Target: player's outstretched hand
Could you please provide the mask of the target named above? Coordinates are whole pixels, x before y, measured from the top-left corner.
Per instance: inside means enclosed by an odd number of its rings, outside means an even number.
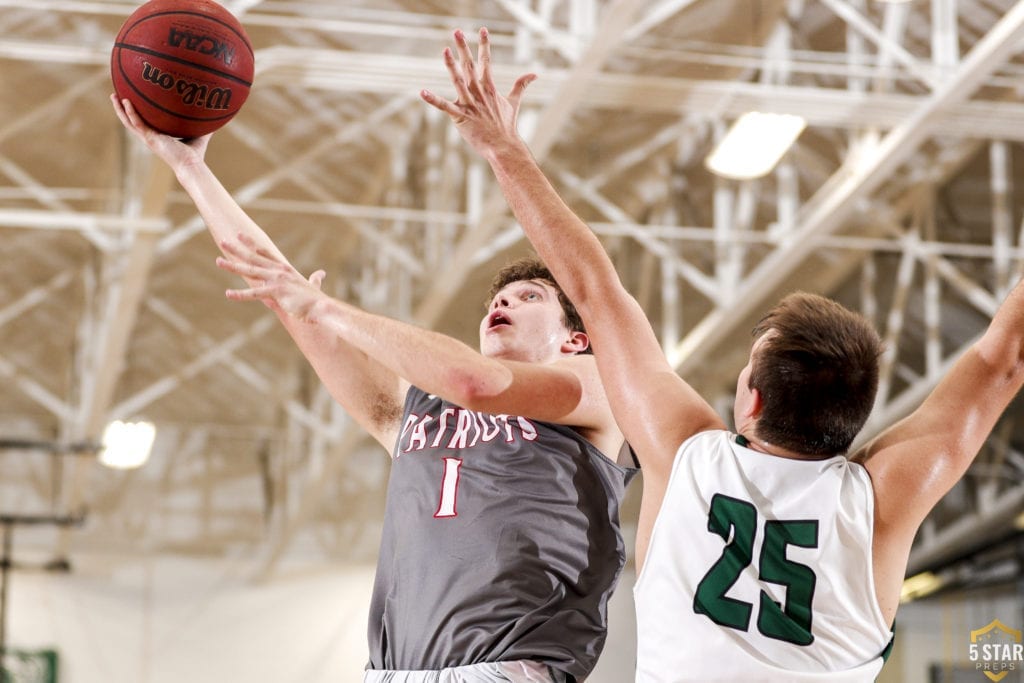
[[[110,98],[116,114],[123,125],[175,171],[189,164],[201,163],[204,158],[211,134],[187,140],[182,140],[160,133],[149,126],[137,113],[129,100],[119,100],[115,94],[111,94]]]
[[[236,301],[249,301],[260,300],[273,310],[281,310],[294,317],[305,322],[315,322],[314,307],[317,302],[327,298],[320,289],[325,272],[319,269],[307,279],[283,258],[257,246],[253,239],[240,232],[236,240],[222,240],[219,245],[226,257],[218,257],[216,263],[218,267],[242,277],[250,284],[248,288],[226,290],[226,298]]]
[[[421,90],[421,97],[428,103],[449,115],[462,135],[478,152],[482,153],[518,138],[516,123],[522,95],[527,85],[537,78],[531,73],[519,76],[507,97],[498,94],[492,77],[489,35],[486,28],[480,28],[477,62],[475,63],[463,32],[459,30],[453,32],[458,61],[451,49],[446,47],[444,51],[444,60],[457,94],[454,102],[426,90]]]

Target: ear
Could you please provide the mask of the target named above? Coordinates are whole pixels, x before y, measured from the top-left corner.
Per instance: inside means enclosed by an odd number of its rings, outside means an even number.
[[[754,419],[758,419],[763,408],[763,403],[761,395],[758,389],[751,387],[748,401],[744,411],[744,416]]]
[[[568,339],[563,342],[560,349],[563,353],[578,354],[586,350],[589,346],[589,338],[587,334],[581,331],[570,331]]]

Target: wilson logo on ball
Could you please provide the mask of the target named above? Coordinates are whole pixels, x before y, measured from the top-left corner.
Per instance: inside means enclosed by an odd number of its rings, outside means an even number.
[[[210,88],[205,85],[174,77],[170,74],[163,72],[144,61],[142,78],[155,84],[167,91],[172,91],[179,95],[183,104],[198,107],[214,110],[230,110],[231,88]]]

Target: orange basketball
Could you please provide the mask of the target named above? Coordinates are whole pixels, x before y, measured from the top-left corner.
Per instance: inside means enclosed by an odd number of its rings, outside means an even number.
[[[180,138],[198,137],[220,128],[236,115],[248,96],[253,81],[254,59],[251,44],[241,24],[229,11],[213,0],[149,0],[128,17],[118,33],[111,55],[111,74],[115,92],[119,98],[129,100],[144,121],[158,131]]]

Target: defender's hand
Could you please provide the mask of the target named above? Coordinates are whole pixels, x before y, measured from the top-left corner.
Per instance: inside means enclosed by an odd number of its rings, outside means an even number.
[[[444,61],[457,94],[456,100],[452,102],[427,90],[421,91],[421,96],[427,103],[448,114],[456,125],[460,133],[477,151],[482,153],[518,139],[516,124],[522,95],[527,85],[537,78],[534,73],[525,74],[517,78],[507,98],[498,94],[492,77],[489,35],[486,28],[481,28],[477,59],[479,64],[475,63],[463,32],[459,30],[454,32],[458,61],[449,47],[444,49]]]

